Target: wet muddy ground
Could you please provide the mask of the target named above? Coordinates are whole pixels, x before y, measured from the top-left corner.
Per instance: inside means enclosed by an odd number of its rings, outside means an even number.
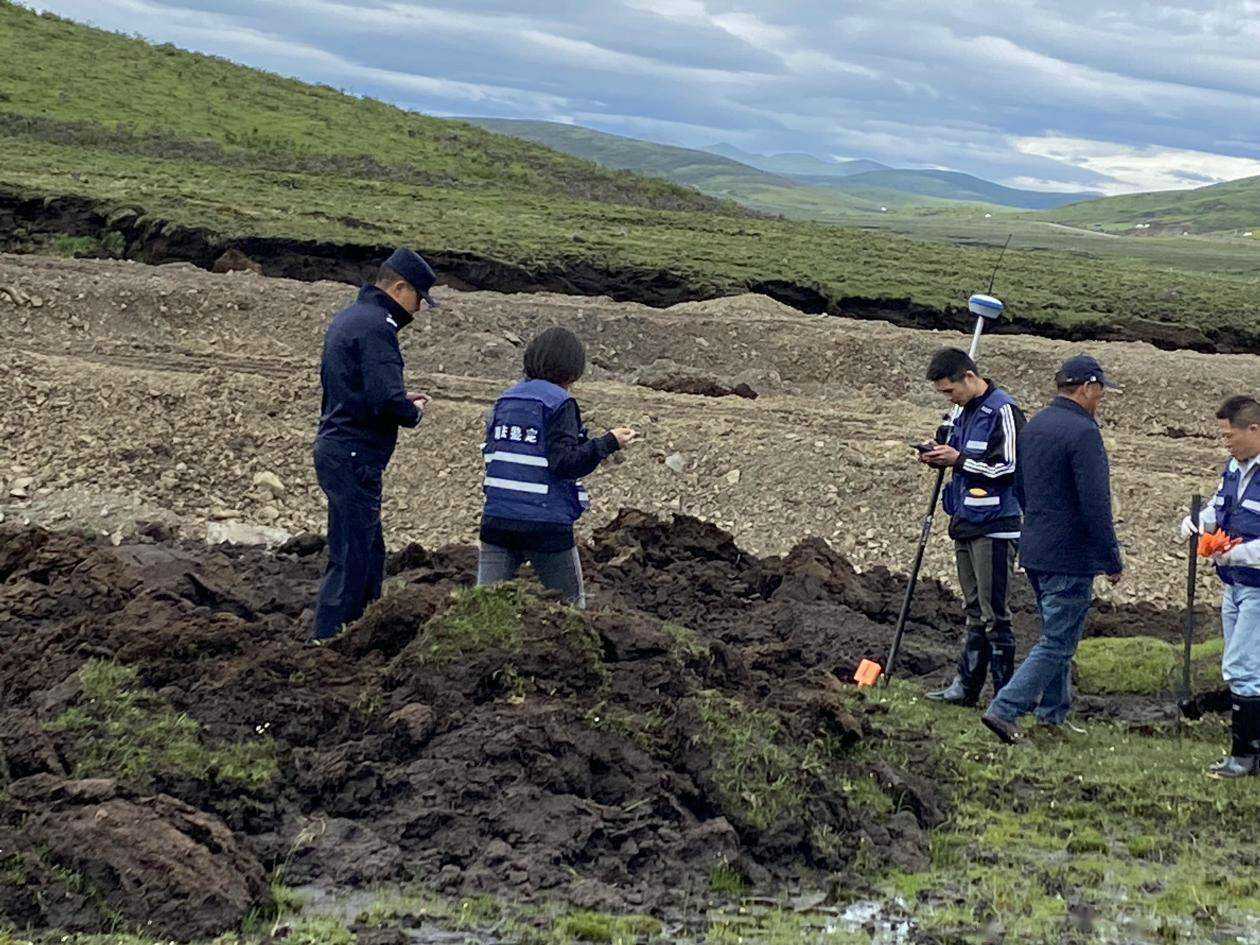
[[[928,833],[950,806],[921,771],[855,758],[852,747],[877,735],[878,715],[855,712],[841,694],[861,658],[884,659],[903,580],[881,569],[860,573],[821,540],[803,541],[785,556],[757,558],[712,524],[625,510],[583,548],[592,605],[584,615],[559,606],[527,583],[474,594],[475,549],[405,547],[390,557],[386,596],[353,628],[327,648],[304,645],[323,558],[319,539],[298,539],[276,554],[172,541],[160,532],[115,546],[106,538],[2,525],[0,536],[0,918],[19,927],[91,931],[134,927],[178,939],[216,934],[270,908],[273,883],[340,890],[411,881],[450,895],[490,894],[610,911],[659,913],[708,890],[715,871],[726,871],[755,888],[856,878],[855,862],[914,870],[928,863]],[[957,602],[942,584],[922,586],[901,662],[904,676],[947,676],[957,642]],[[1096,622],[1097,631],[1175,635],[1176,614],[1112,606]],[[1087,712],[1162,717],[1167,704],[1093,701]],[[862,803],[870,790],[894,799],[889,812],[873,817]],[[1036,633],[1021,597],[1021,653]]]

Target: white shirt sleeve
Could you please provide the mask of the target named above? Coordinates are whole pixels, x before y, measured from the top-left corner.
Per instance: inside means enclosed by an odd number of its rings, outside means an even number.
[[[1224,562],[1227,566],[1242,567],[1260,567],[1260,538],[1240,544],[1232,549],[1227,556],[1228,560]]]

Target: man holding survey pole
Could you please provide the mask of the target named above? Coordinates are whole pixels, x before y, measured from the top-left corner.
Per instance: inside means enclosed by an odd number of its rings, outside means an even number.
[[[924,444],[918,459],[924,464],[953,471],[942,493],[943,509],[950,516],[949,533],[953,540],[960,587],[964,600],[967,634],[952,683],[943,690],[928,693],[929,699],[967,706],[976,705],[988,675],[995,695],[1010,678],[1014,670],[1015,642],[1007,593],[1012,582],[1021,524],[1021,508],[1017,477],[1017,437],[1026,420],[1011,395],[980,375],[974,361],[964,350],[943,347],[933,355],[925,376],[950,403],[961,409],[944,443]]]

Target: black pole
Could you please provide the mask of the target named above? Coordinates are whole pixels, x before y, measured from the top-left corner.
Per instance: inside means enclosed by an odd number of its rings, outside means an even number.
[[[913,597],[926,548],[931,534],[935,513],[942,489],[945,473],[943,466],[938,471],[927,512],[923,519],[920,538],[896,626],[895,633],[883,674],[885,685],[892,676],[908,618]]]
[[[1188,550],[1187,607],[1185,620],[1182,691],[1182,708],[1188,705],[1192,697],[1191,686],[1191,665],[1194,630],[1194,612],[1197,578],[1197,551],[1198,535],[1193,531],[1187,542]],[[1202,499],[1199,494],[1193,494],[1191,503],[1190,520],[1198,529]]]

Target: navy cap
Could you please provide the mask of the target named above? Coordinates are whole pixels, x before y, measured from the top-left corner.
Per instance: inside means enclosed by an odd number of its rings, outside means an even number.
[[[1111,384],[1099,362],[1094,357],[1087,355],[1078,355],[1065,360],[1054,377],[1057,385],[1070,385],[1096,382],[1111,390],[1119,391],[1120,389]]]
[[[410,249],[399,248],[386,260],[385,265],[397,273],[414,288],[419,295],[432,307],[438,307],[438,303],[430,296],[429,291],[437,282],[436,274],[424,258]]]

